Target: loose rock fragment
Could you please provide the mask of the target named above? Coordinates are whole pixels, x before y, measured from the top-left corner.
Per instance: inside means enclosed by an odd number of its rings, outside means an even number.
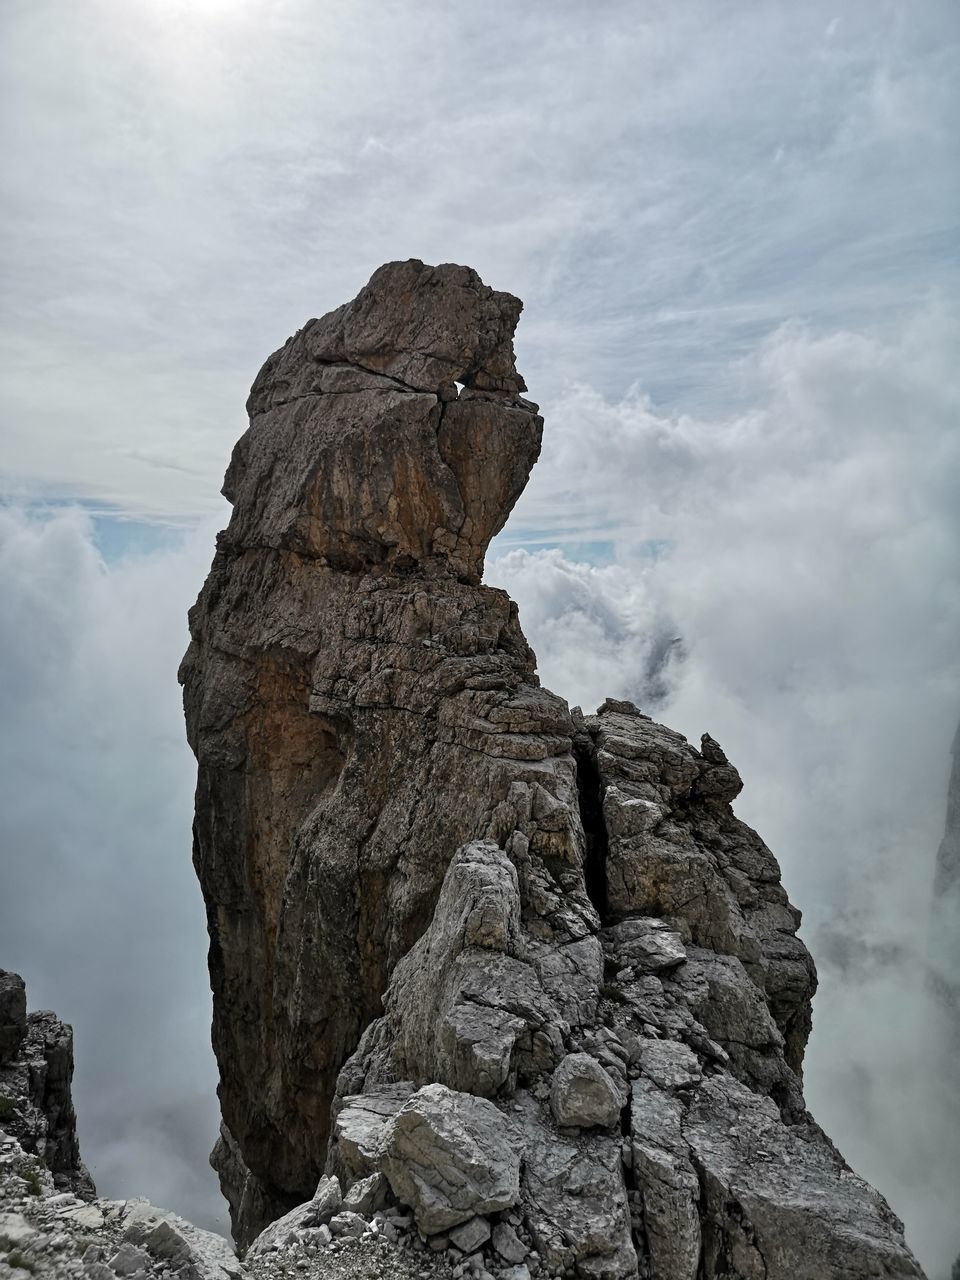
[[[413,1209],[419,1228],[427,1235],[439,1233],[477,1216],[505,1209],[518,1202],[520,1155],[502,1113],[489,1102],[436,1084],[423,1087],[404,1104],[383,1135],[379,1157],[380,1165],[398,1198]]]
[[[617,1091],[606,1071],[587,1053],[575,1053],[566,1056],[554,1072],[550,1097],[552,1111],[558,1124],[586,1128],[597,1126],[608,1128],[619,1122],[621,1105]]]

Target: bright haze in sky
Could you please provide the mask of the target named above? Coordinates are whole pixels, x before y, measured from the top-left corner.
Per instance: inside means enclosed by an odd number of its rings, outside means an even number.
[[[960,1069],[943,992],[948,954],[931,923],[933,863],[943,826],[950,743],[960,711],[960,370],[957,251],[960,16],[953,0],[574,2],[452,4],[409,0],[7,0],[0,9],[3,303],[0,319],[0,849],[0,964],[24,973],[32,1006],[51,1006],[75,1025],[81,1146],[104,1194],[140,1194],[222,1228],[225,1215],[206,1158],[217,1124],[202,902],[189,865],[193,762],[185,743],[175,670],[186,641],[185,619],[228,513],[218,490],[256,369],[304,321],[350,299],[383,260],[461,261],[524,300],[517,362],[546,417],[543,459],[488,560],[487,577],[514,595],[547,685],[590,711],[605,695],[629,697],[697,742],[705,730],[718,738],[746,780],[736,809],[773,847],[822,975],[805,1075],[809,1106],[852,1164],[889,1197],[930,1277],[945,1278],[960,1247]]]

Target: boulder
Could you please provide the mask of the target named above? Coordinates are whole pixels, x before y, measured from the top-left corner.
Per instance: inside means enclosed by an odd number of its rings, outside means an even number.
[[[596,1126],[609,1128],[619,1123],[621,1106],[619,1094],[609,1076],[596,1060],[586,1053],[573,1053],[564,1057],[553,1074],[550,1095],[551,1108],[558,1124],[562,1126],[588,1128]]]
[[[491,1102],[435,1084],[423,1087],[410,1097],[387,1127],[381,1141],[379,1164],[399,1200],[412,1208],[419,1228],[427,1235],[440,1233],[476,1217],[512,1207],[519,1198],[520,1152],[504,1116]]]

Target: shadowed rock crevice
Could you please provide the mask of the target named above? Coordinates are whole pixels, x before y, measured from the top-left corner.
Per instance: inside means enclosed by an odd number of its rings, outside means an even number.
[[[771,851],[730,809],[742,781],[716,741],[704,734],[699,749],[628,702],[609,701],[587,718],[541,687],[513,602],[480,582],[486,548],[517,500],[540,450],[542,423],[513,364],[513,334],[522,305],[464,267],[406,262],[383,266],[354,301],[307,325],[266,362],[250,393],[250,428],[236,447],[224,488],[235,508],[191,620],[191,644],[181,668],[188,733],[199,764],[194,859],[207,905],[224,1128],[214,1156],[242,1244],[300,1200],[253,1248],[251,1257],[307,1230],[353,1231],[382,1204],[392,1232],[415,1226],[436,1252],[523,1280],[534,1249],[539,1277],[658,1280],[915,1278],[921,1275],[883,1198],[850,1172],[806,1114],[799,1075],[816,977]]]
[[[602,924],[608,923],[607,872],[608,838],[604,820],[600,773],[597,765],[595,744],[588,735],[581,735],[573,742],[573,751],[576,764],[579,814],[585,840],[584,873],[585,888]]]

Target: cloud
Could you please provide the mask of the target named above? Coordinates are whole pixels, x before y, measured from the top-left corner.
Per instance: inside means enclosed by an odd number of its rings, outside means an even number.
[[[467,8],[438,3],[327,3],[321,21],[309,0],[184,5],[39,0],[4,6],[0,66],[6,161],[1,176],[8,318],[2,326],[6,492],[93,498],[141,515],[171,518],[214,511],[223,459],[242,428],[240,409],[253,373],[267,353],[308,318],[349,298],[382,260],[470,261],[491,282],[525,298],[519,353],[535,397],[547,399],[579,380],[618,400],[639,376],[656,403],[712,415],[737,393],[725,371],[786,320],[797,316],[823,328],[895,327],[924,291],[955,277],[956,175],[952,102],[959,71],[950,0],[906,8],[893,0],[852,0],[835,26],[835,4],[720,6],[705,0],[638,11],[629,1],[518,6],[498,0]],[[182,472],[152,466],[156,456],[177,459]]]
[[[216,1074],[209,1042],[210,1000],[206,976],[204,908],[189,860],[194,762],[184,740],[175,669],[186,642],[185,617],[209,557],[213,531],[208,525],[177,547],[105,565],[95,548],[92,519],[77,509],[35,517],[0,507],[0,650],[5,678],[0,686],[0,842],[5,851],[0,921],[4,965],[24,974],[31,1008],[50,1007],[75,1027],[75,1090],[82,1150],[103,1195],[142,1194],[211,1225],[226,1225],[216,1180],[205,1159],[217,1132]]]

